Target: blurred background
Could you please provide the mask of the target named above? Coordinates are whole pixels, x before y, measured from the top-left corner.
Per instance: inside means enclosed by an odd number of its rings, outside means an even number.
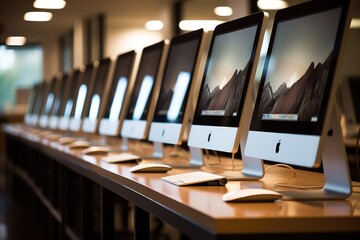
[[[30,88],[34,83],[49,79],[58,72],[64,72],[104,57],[115,59],[118,54],[134,49],[140,52],[143,47],[164,39],[169,39],[175,35],[202,27],[211,30],[219,23],[242,17],[261,10],[267,11],[270,15],[270,19],[265,37],[261,60],[264,59],[270,34],[273,16],[277,9],[301,3],[305,0],[154,0],[61,0],[0,0],[0,113],[9,112],[24,113]],[[346,80],[350,78],[359,80],[360,72],[360,1],[354,1],[353,20],[346,46],[345,58],[341,67],[341,78]],[[43,12],[48,19],[24,20],[29,16],[28,12],[39,12]],[[65,6],[61,9],[37,8],[43,3],[55,3]],[[257,77],[258,82],[262,68],[262,61],[260,61]]]

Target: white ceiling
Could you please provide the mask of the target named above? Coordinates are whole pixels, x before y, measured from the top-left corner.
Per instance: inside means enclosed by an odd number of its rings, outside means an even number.
[[[23,15],[28,11],[39,11],[32,6],[34,0],[0,0],[0,43],[5,41],[6,37],[12,35],[22,35],[27,37],[29,42],[40,42],[45,41],[50,38],[56,37],[71,29],[74,22],[78,20],[85,19],[101,13],[105,13],[114,17],[120,21],[139,21],[157,17],[156,13],[161,3],[172,1],[173,0],[67,0],[67,4],[65,8],[61,10],[50,10],[53,14],[53,19],[49,22],[27,22],[23,20]]]
[[[39,43],[56,38],[63,34],[72,28],[75,21],[88,18],[100,13],[104,13],[111,17],[112,21],[119,21],[119,23],[140,23],[142,24],[149,20],[160,17],[159,12],[163,5],[175,0],[67,0],[67,4],[65,8],[61,10],[50,10],[53,14],[53,19],[49,22],[44,23],[36,22],[27,22],[23,20],[23,16],[26,12],[35,10],[32,5],[34,0],[0,0],[0,43],[4,43],[7,36],[20,35],[26,36],[29,43]],[[202,8],[192,9],[192,12],[202,15],[204,11],[209,14],[213,14],[210,7],[216,3],[221,2],[251,1],[249,0],[182,0],[186,3],[204,1],[205,4],[194,4],[194,7],[199,6]],[[360,1],[355,1],[354,17],[360,17]],[[292,4],[301,2],[305,0],[286,0]]]

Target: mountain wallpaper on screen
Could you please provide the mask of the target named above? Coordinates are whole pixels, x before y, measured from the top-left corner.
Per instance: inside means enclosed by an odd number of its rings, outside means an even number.
[[[231,116],[233,113],[238,111],[238,105],[240,101],[242,94],[245,81],[247,74],[249,63],[249,61],[243,70],[235,70],[231,78],[221,90],[217,85],[211,93],[207,83],[203,88],[202,93],[199,104],[199,112],[200,110],[199,116],[202,110],[225,110],[225,116]]]
[[[319,63],[315,66],[314,62],[311,63],[305,73],[289,88],[287,87],[285,82],[274,92],[269,82],[264,86],[257,116],[260,120],[263,113],[278,114],[298,114],[298,121],[310,121],[312,116],[318,116],[325,87],[331,58],[331,53],[323,63]]]

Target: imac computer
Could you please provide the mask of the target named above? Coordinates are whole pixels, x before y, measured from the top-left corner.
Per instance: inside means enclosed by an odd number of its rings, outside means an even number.
[[[26,126],[30,126],[31,124],[31,118],[34,111],[36,100],[40,90],[40,84],[34,84],[31,90],[28,103],[26,110],[26,112],[24,118],[24,123]]]
[[[126,139],[146,139],[153,114],[154,108],[160,85],[163,68],[163,63],[166,57],[167,41],[161,41],[143,49],[137,72],[134,85],[126,115],[122,125],[121,132],[122,141],[124,142],[123,146],[123,150],[127,150]]]
[[[188,146],[193,147],[231,153],[236,153],[240,147],[242,154],[244,150],[250,123],[253,106],[251,95],[262,42],[266,26],[267,13],[261,12],[245,17],[241,18],[218,25],[214,30],[204,73],[191,128],[189,133]],[[205,166],[202,168],[206,171],[210,171],[226,177],[230,180],[252,180],[261,178],[264,173],[262,159],[250,158],[242,156],[243,164],[242,172],[238,169],[228,168],[221,164],[205,170]]]
[[[48,127],[51,129],[57,129],[59,117],[59,113],[61,108],[61,105],[64,104],[68,93],[69,84],[71,79],[70,74],[66,73],[63,73],[61,77],[58,93],[55,97],[51,113],[50,115]]]
[[[92,90],[90,102],[89,106],[85,110],[82,127],[82,131],[86,133],[96,133],[100,116],[103,114],[103,105],[105,94],[105,88],[108,81],[108,75],[111,63],[110,58],[105,58],[100,60],[96,69],[95,80],[94,86]]]
[[[57,128],[60,130],[64,131],[68,130],[71,114],[74,107],[74,103],[79,90],[81,77],[80,79],[81,72],[80,69],[74,69],[69,76],[70,77],[66,80],[69,81],[69,89],[67,93],[64,98],[60,107],[58,115],[59,121],[58,119],[58,124]]]
[[[345,150],[340,127],[340,122],[335,105],[335,99],[339,78],[339,68],[345,40],[350,24],[350,1],[344,0],[330,0],[328,1],[312,1],[280,10],[276,14],[267,54],[252,118],[245,150],[246,156],[287,164],[311,168],[319,166],[322,162],[325,183],[322,190],[292,191],[294,190],[279,191],[284,195],[283,199],[311,200],[318,199],[343,199],[348,197],[352,190]]]
[[[154,143],[154,157],[159,158],[163,157],[162,143],[176,145],[180,145],[183,141],[185,137],[184,133],[191,119],[194,108],[192,101],[197,96],[198,92],[200,79],[199,74],[202,74],[204,63],[204,56],[207,51],[208,41],[210,34],[201,29],[173,37],[170,43],[161,84],[152,122],[151,123],[148,139]],[[196,165],[191,160],[189,165]]]
[[[35,127],[39,126],[38,125],[39,119],[42,113],[43,106],[45,102],[45,98],[46,99],[49,87],[49,85],[45,80],[40,84],[38,93],[36,98],[34,107],[32,115],[30,121],[30,126]]]
[[[42,128],[47,128],[48,126],[50,114],[51,114],[54,101],[54,100],[57,96],[59,87],[60,80],[58,75],[55,75],[51,80],[49,87],[49,90],[47,96],[46,101],[43,107],[42,113],[39,120],[39,126]]]
[[[94,65],[95,64],[91,63],[87,65],[86,64],[85,70],[81,76],[82,77],[81,82],[77,95],[75,105],[72,111],[69,124],[69,130],[73,132],[78,132],[82,129],[81,128],[83,117],[84,109],[86,109],[90,101],[90,94],[91,94],[94,83],[94,78],[93,73]]]
[[[105,105],[104,114],[101,119],[98,129],[98,133],[101,135],[112,136],[118,136],[120,133],[121,122],[124,117],[124,112],[126,112],[121,110],[126,108],[128,103],[128,99],[130,95],[128,90],[131,90],[133,73],[133,69],[136,55],[135,51],[129,51],[129,52],[118,55],[115,66],[113,71],[112,80],[110,84],[110,89],[109,93],[107,97],[107,101]]]

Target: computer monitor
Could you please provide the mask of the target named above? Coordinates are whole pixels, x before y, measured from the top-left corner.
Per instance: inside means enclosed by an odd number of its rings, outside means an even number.
[[[86,65],[85,70],[81,75],[82,79],[81,78],[81,83],[79,87],[76,99],[75,106],[72,110],[69,126],[69,130],[75,132],[79,132],[81,129],[82,122],[84,115],[84,109],[86,109],[90,101],[92,89],[94,84],[94,80],[93,71],[94,67],[93,63],[91,63]]]
[[[105,88],[108,81],[108,75],[111,63],[111,58],[105,58],[100,61],[96,69],[95,80],[94,86],[92,89],[91,97],[89,106],[85,110],[83,122],[82,127],[82,131],[88,133],[95,133],[97,129],[99,120],[100,122],[99,116],[103,115],[103,110],[104,104],[103,104],[105,96]]]
[[[45,103],[43,106],[42,113],[39,120],[39,125],[41,128],[45,128],[48,126],[49,118],[52,108],[52,107],[58,91],[60,80],[59,80],[57,75],[53,76],[50,82],[49,88],[46,99]]]
[[[37,97],[38,93],[39,95],[40,87],[42,85],[38,84],[34,84],[31,90],[29,97],[28,103],[25,114],[24,119],[24,124],[26,125],[30,125],[31,123],[31,118],[34,110]]]
[[[336,90],[339,79],[339,69],[344,40],[350,24],[349,1],[337,0],[328,1],[313,1],[280,10],[276,13],[268,51],[253,114],[244,155],[277,162],[312,168],[320,165],[322,159],[325,177],[324,189],[320,191],[292,191],[282,192],[285,199],[318,199],[345,198],[351,194],[351,187],[345,150],[339,124],[339,120],[335,107],[335,100]]]
[[[67,81],[69,81],[69,89],[64,98],[60,107],[58,115],[59,120],[58,123],[58,129],[63,130],[63,131],[68,130],[71,114],[74,107],[74,103],[81,83],[81,79],[80,77],[81,73],[80,69],[74,69],[69,75]]]
[[[162,143],[177,145],[181,144],[184,139],[184,134],[193,112],[194,108],[192,102],[192,98],[197,96],[200,81],[198,74],[202,73],[201,62],[205,53],[209,35],[201,29],[173,37],[170,43],[167,58],[164,69],[163,78],[150,129],[148,139],[156,144]],[[154,153],[161,158],[162,153]]]
[[[104,114],[100,122],[98,131],[100,135],[115,136],[119,136],[122,121],[126,112],[121,110],[127,108],[128,101],[132,84],[133,70],[135,58],[136,54],[135,51],[129,51],[129,52],[118,55],[112,77],[112,80],[110,84],[110,91],[108,95]]]
[[[209,52],[194,116],[188,139],[188,145],[192,147],[234,153],[238,151],[239,145],[244,150],[252,112],[253,105],[251,95],[262,42],[266,26],[267,14],[263,12],[260,12],[255,14],[218,25],[214,30]],[[243,156],[243,163],[244,167],[242,172],[236,169],[227,169],[223,166],[219,166],[215,169],[209,169],[225,176],[230,180],[249,179],[257,179],[263,176],[262,160],[258,159],[248,159]]]
[[[61,76],[60,84],[59,86],[58,93],[55,97],[52,109],[50,114],[48,127],[51,129],[56,129],[58,125],[59,115],[60,109],[63,102],[65,103],[65,98],[69,88],[70,83],[71,77],[70,79],[70,74],[66,73],[62,73]]]
[[[163,63],[166,56],[166,51],[167,41],[161,41],[143,49],[137,73],[126,116],[123,122],[121,130],[121,138],[142,139],[146,139],[153,114],[157,95],[159,90],[163,68]]]
[[[42,113],[42,111],[45,100],[46,99],[49,87],[49,83],[46,82],[44,78],[44,81],[40,84],[39,89],[39,91],[36,98],[34,107],[32,115],[30,122],[30,125],[33,127],[37,127],[38,125],[39,119]]]

